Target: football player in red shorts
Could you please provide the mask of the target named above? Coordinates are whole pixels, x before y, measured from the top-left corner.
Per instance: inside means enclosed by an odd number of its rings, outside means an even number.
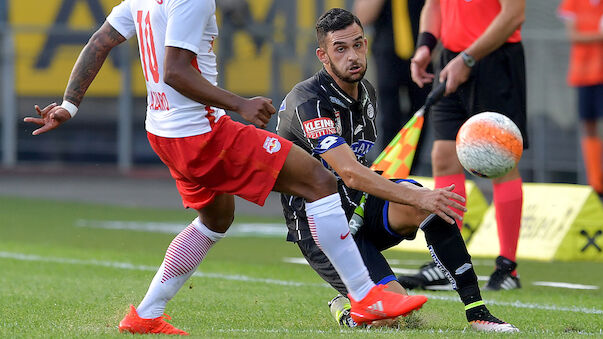
[[[37,135],[54,129],[74,116],[88,88],[104,62],[110,50],[135,35],[139,42],[139,52],[148,94],[148,104],[145,124],[150,144],[169,169],[175,180],[185,206],[197,210],[199,216],[172,241],[168,248],[163,262],[152,281],[147,293],[138,307],[131,306],[130,311],[119,324],[120,331],[136,333],[188,334],[166,322],[162,316],[167,303],[194,272],[214,243],[223,238],[234,217],[234,194],[262,206],[271,190],[302,197],[306,200],[306,210],[314,238],[333,264],[356,303],[351,309],[367,321],[400,316],[420,307],[427,299],[423,296],[404,296],[386,291],[371,280],[354,241],[345,235],[349,233],[348,224],[338,195],[335,177],[305,151],[273,133],[234,122],[225,114],[225,110],[236,112],[249,122],[264,128],[275,111],[270,99],[259,97],[247,99],[217,87],[217,69],[213,43],[218,34],[214,1],[178,0],[125,0],[114,8],[104,24],[93,35],[81,52],[71,74],[61,105],[51,104],[42,109],[35,105],[39,117],[26,117],[25,121],[41,125],[32,134]],[[449,188],[427,192],[418,197],[423,207],[450,222],[459,217],[449,206],[463,209],[461,205],[451,199],[464,200]],[[407,200],[401,193],[395,202],[403,203]]]

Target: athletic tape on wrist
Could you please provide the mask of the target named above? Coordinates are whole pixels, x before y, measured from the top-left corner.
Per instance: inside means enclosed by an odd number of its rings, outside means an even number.
[[[418,34],[416,49],[417,49],[422,46],[427,46],[430,51],[430,52],[434,49],[437,44],[438,40],[434,35],[428,32],[422,32]]]
[[[72,103],[68,101],[64,100],[60,106],[66,110],[68,111],[72,118],[75,116],[79,108]]]

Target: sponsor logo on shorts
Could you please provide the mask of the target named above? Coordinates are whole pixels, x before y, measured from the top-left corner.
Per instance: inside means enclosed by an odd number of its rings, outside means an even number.
[[[263,146],[269,154],[272,154],[277,152],[281,149],[281,145],[278,139],[274,137],[267,137],[265,141]]]
[[[336,134],[337,132],[335,127],[335,123],[331,119],[327,118],[318,118],[316,119],[309,120],[303,123],[304,130],[307,138],[312,139],[316,139],[320,137],[325,135]]]

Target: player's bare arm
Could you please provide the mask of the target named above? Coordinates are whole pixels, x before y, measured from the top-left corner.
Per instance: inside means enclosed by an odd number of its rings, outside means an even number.
[[[207,80],[202,75],[192,64],[193,58],[197,58],[195,54],[188,50],[175,47],[166,47],[164,78],[164,82],[176,90],[183,95],[202,104],[221,108],[239,113],[244,119],[261,127],[265,127],[271,117],[276,111],[270,99],[262,97],[258,97],[250,99],[244,98],[214,85]]]
[[[64,100],[69,102],[76,106],[79,106],[88,88],[98,73],[111,50],[118,45],[126,40],[122,35],[118,32],[106,21],[93,35],[82,50],[72,70],[64,95]],[[57,127],[71,118],[71,114],[64,108],[53,103],[40,110],[38,104],[34,107],[40,118],[26,117],[24,121],[40,125],[41,127],[35,130],[32,134],[37,135],[53,129]]]
[[[357,161],[356,156],[347,144],[343,144],[327,151],[321,154],[322,158],[340,175],[346,185],[351,188],[365,192],[385,200],[406,205],[411,205],[416,207],[436,214],[451,224],[455,222],[453,218],[462,218],[449,207],[451,207],[466,211],[465,207],[457,201],[464,202],[464,198],[457,194],[452,192],[454,186],[450,186],[442,189],[432,190],[414,185],[409,183],[403,183],[397,184],[385,178],[374,172]]]
[[[477,61],[483,58],[504,44],[507,40],[525,20],[525,0],[499,0],[501,6],[501,10],[485,31],[465,52]],[[466,66],[461,57],[457,56],[446,65],[440,74],[440,82],[447,78],[446,94],[454,92],[463,83],[468,79],[470,72],[470,68]]]
[[[384,4],[385,0],[355,0],[353,7],[353,11],[355,15],[359,18],[363,25],[369,25],[373,23],[377,19],[382,8]]]
[[[432,82],[435,75],[426,71],[431,59],[431,50],[426,46],[421,46],[416,50],[411,62],[411,77],[416,84],[423,89],[424,85]],[[420,32],[427,32],[433,35],[437,40],[440,36],[441,18],[440,0],[427,0],[421,12],[420,23]]]

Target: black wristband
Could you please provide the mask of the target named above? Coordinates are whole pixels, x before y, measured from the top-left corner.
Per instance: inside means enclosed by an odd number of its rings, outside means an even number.
[[[438,40],[434,35],[428,32],[423,32],[419,33],[417,41],[416,48],[417,49],[422,46],[427,46],[430,51],[430,52],[434,49],[437,44]]]

